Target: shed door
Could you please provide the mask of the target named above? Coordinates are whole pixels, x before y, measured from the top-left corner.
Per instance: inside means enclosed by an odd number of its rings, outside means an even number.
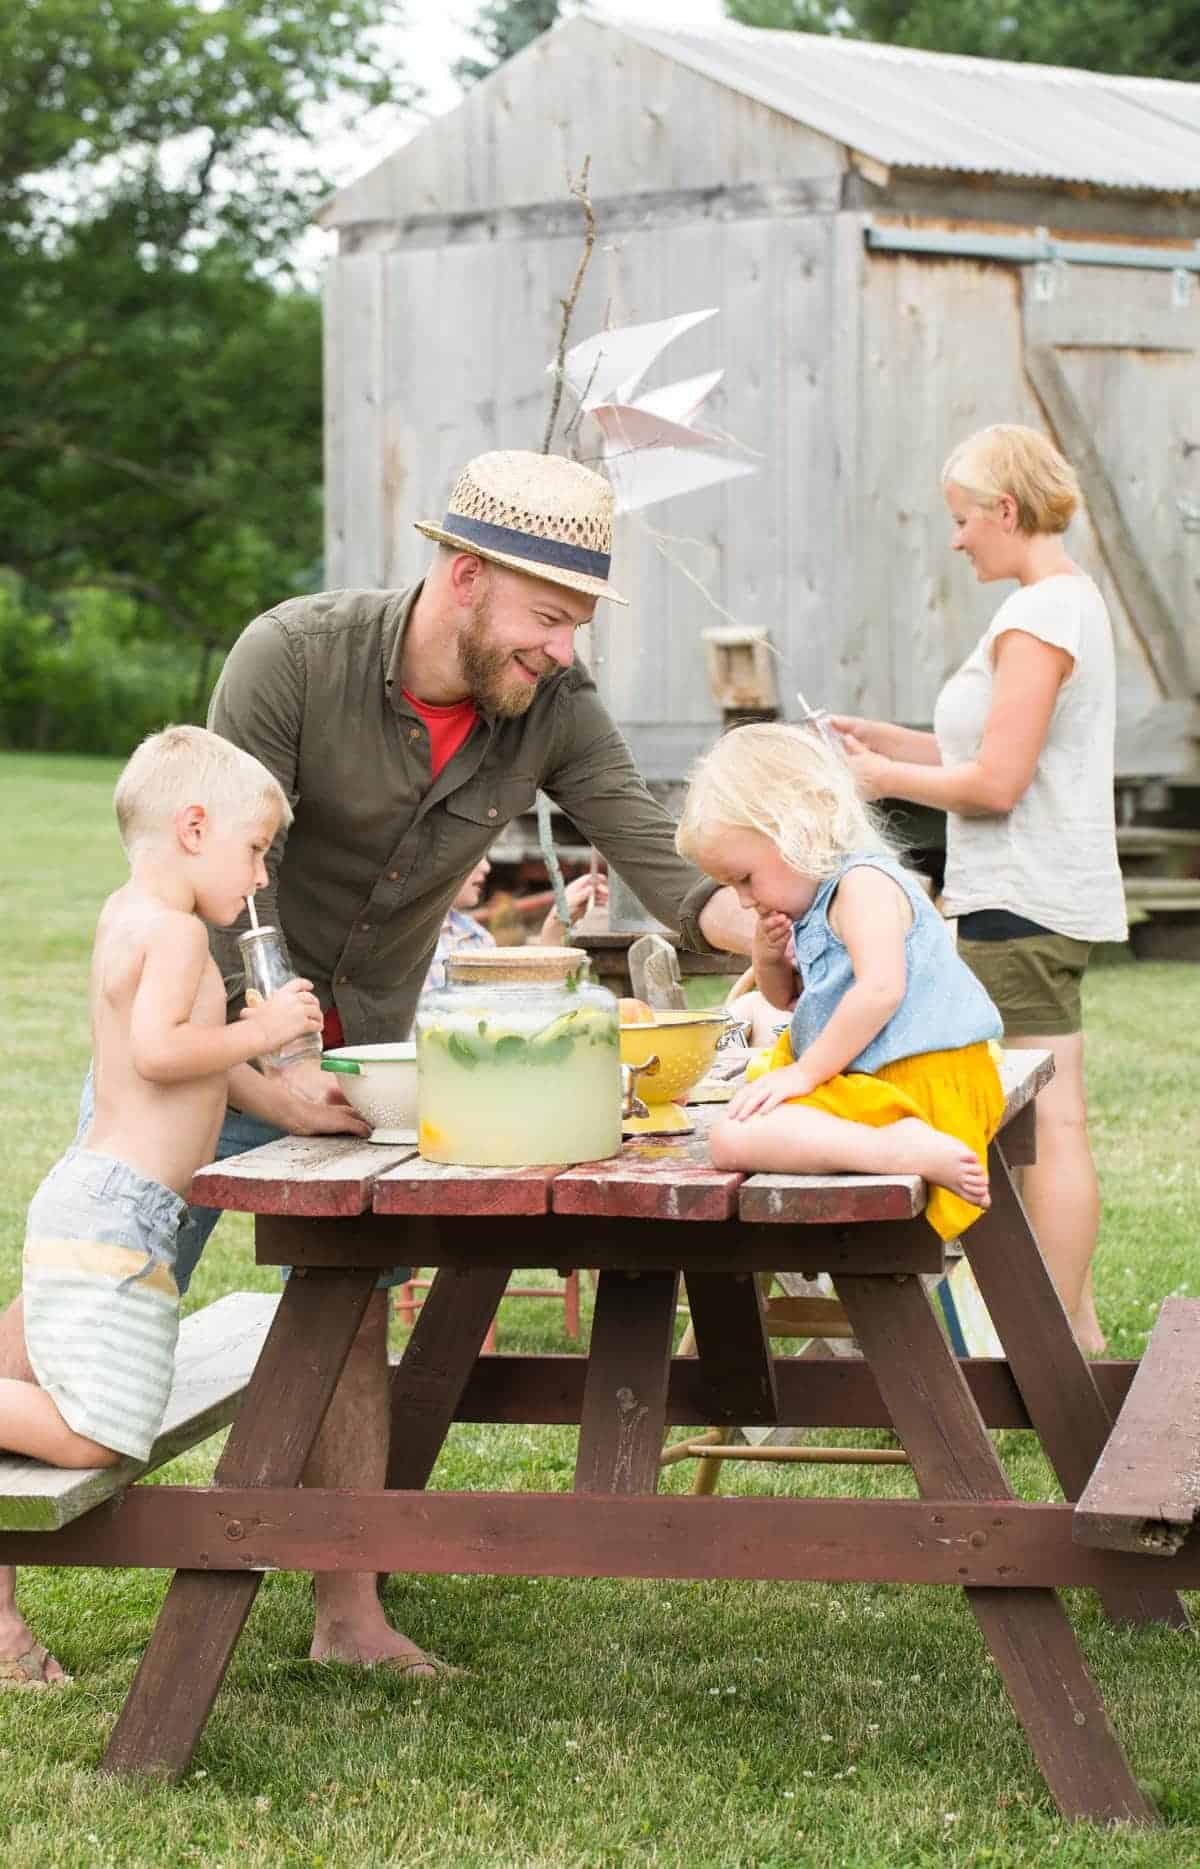
[[[1200,411],[1200,309],[1192,276],[1113,267],[1054,265],[1023,269],[1024,365],[1050,431],[1079,474],[1099,556],[1117,595],[1126,631],[1118,753],[1118,768],[1127,773],[1187,772],[1195,768],[1200,747],[1195,699],[1200,685]]]

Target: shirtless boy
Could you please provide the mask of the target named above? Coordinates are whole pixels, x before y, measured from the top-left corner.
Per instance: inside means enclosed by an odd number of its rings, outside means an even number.
[[[123,771],[113,799],[132,874],[101,910],[92,959],[90,993],[96,1104],[90,1127],[51,1170],[29,1204],[23,1266],[26,1341],[34,1382],[0,1379],[0,1447],[63,1467],[111,1466],[123,1457],[145,1461],[161,1425],[172,1377],[180,1303],[173,1273],[177,1234],[192,1176],[211,1157],[230,1096],[252,1060],[321,1025],[321,1009],[308,981],[296,980],[228,1026],[224,983],[210,955],[205,923],[229,926],[242,911],[247,895],[266,883],[265,854],[292,816],[286,796],[264,765],[227,741],[198,727],[169,727],[141,744]],[[0,1567],[0,1655],[0,1684],[47,1684],[64,1678],[59,1664],[34,1642],[16,1607],[14,1570]]]

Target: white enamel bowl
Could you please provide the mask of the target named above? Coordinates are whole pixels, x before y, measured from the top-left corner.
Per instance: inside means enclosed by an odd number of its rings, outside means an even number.
[[[416,1142],[417,1117],[417,1072],[415,1042],[410,1041],[390,1044],[347,1046],[324,1052],[320,1068],[337,1074],[339,1086],[354,1109],[373,1125],[370,1142],[391,1144]]]

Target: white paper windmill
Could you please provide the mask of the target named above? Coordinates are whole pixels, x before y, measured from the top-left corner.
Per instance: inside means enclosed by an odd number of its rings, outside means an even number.
[[[641,381],[663,350],[677,337],[716,314],[716,307],[663,320],[606,331],[573,346],[564,359],[564,380],[584,412],[595,422],[601,437],[601,462],[613,486],[617,511],[632,511],[673,496],[758,471],[756,463],[739,443],[704,427],[697,419],[703,404],[725,373],[719,369],[634,396]]]

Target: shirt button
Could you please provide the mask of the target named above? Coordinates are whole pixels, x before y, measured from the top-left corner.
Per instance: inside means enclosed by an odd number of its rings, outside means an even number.
[[[416,740],[420,738],[420,729],[415,727],[409,729],[409,736],[411,740]]]
[[[348,976],[343,975],[338,977],[338,984],[344,985],[349,983]]]
[[[388,880],[399,880],[400,872],[393,870],[388,873]]]
[[[497,807],[492,807],[488,809],[487,815],[489,819],[495,819],[498,815]]]

